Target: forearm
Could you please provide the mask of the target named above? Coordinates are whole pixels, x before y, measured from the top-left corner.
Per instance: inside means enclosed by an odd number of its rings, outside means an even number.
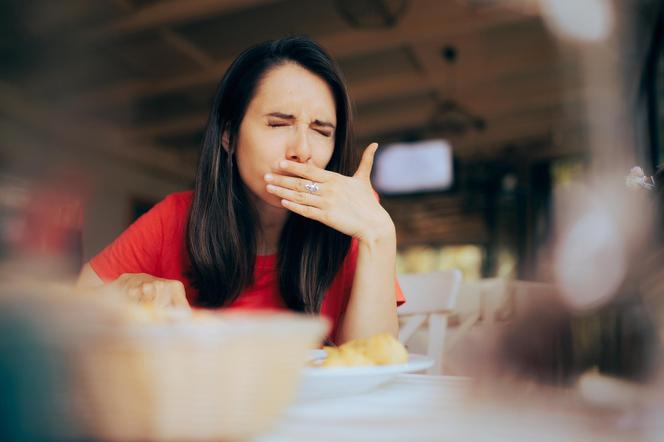
[[[84,290],[89,289],[95,289],[104,286],[104,281],[98,276],[89,263],[86,263],[81,270],[79,277],[76,284],[76,288]]]
[[[364,338],[383,332],[389,332],[396,337],[398,333],[398,322],[396,310],[395,279],[396,243],[396,237],[393,224],[390,223],[389,227],[382,233],[369,240],[359,242],[356,271],[349,301],[337,339],[339,344],[352,339]]]

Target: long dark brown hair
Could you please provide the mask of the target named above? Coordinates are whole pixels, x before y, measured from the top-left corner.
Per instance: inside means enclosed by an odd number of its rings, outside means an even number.
[[[270,70],[285,63],[295,63],[317,75],[330,86],[335,100],[337,125],[335,132],[334,152],[326,169],[345,175],[351,175],[357,162],[351,146],[352,130],[352,112],[347,90],[337,65],[321,47],[309,38],[294,36],[260,44],[245,51],[232,63],[217,88],[203,140],[192,205],[190,210],[186,240],[190,262],[189,277],[193,286],[198,292],[196,304],[203,307],[219,307],[232,303],[242,291],[253,283],[257,244],[256,237],[260,229],[256,212],[236,166],[235,155],[241,122],[260,82]],[[279,241],[277,267],[280,293],[285,304],[294,311],[318,312],[325,294],[339,270],[349,250],[351,238],[318,222],[290,213],[284,226]]]

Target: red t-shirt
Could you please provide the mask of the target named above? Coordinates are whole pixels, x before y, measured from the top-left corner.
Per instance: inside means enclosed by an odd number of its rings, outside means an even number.
[[[189,263],[185,240],[187,221],[193,193],[190,191],[171,194],[138,219],[108,246],[90,261],[91,267],[102,280],[111,281],[126,273],[146,273],[156,277],[181,281],[184,284],[189,302],[193,303],[196,293],[185,274]],[[233,303],[225,308],[236,309],[287,309],[279,293],[276,268],[277,259],[276,255],[256,256],[254,284],[243,291]],[[349,252],[331,286],[326,294],[321,307],[321,313],[331,320],[333,326],[330,338],[335,339],[337,328],[348,303],[355,271],[358,249],[357,241],[353,240]],[[402,291],[396,283],[396,299],[398,306],[405,301]]]

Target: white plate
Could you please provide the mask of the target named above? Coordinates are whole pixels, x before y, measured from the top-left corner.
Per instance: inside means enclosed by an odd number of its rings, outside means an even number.
[[[400,364],[376,366],[318,368],[308,367],[303,370],[298,395],[298,400],[307,400],[357,394],[367,392],[391,380],[400,374],[422,371],[433,366],[433,360],[423,355],[410,354],[408,362],[404,364]],[[312,359],[319,359],[325,357],[325,352],[321,350],[312,350],[311,355]]]

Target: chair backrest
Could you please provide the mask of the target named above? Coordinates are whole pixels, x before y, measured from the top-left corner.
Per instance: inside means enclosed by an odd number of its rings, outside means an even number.
[[[399,317],[403,320],[398,339],[405,345],[419,328],[428,325],[427,342],[427,353],[434,361],[434,365],[428,372],[434,374],[441,374],[442,370],[445,334],[447,326],[447,317],[455,308],[462,277],[461,271],[454,269],[418,274],[404,274],[398,275],[398,280],[408,302],[397,309]]]
[[[473,281],[465,281],[461,284],[460,291],[460,300],[457,306],[456,312],[461,322],[470,316],[474,316],[485,324],[493,324],[497,319],[498,312],[506,308],[509,303],[509,281],[501,278],[489,278]]]

